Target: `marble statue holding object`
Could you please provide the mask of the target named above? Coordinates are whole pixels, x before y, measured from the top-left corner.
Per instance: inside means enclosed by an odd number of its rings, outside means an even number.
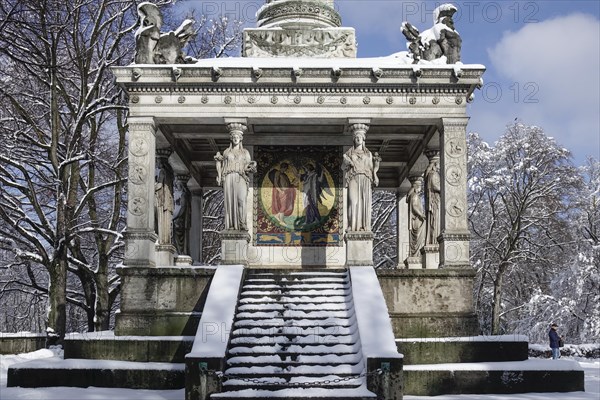
[[[426,202],[427,222],[427,230],[426,245],[438,245],[437,239],[440,233],[440,225],[441,195],[440,166],[440,160],[439,156],[433,156],[429,165],[425,172],[425,178],[426,194],[425,198]]]
[[[353,134],[354,145],[343,156],[343,162],[342,167],[345,172],[345,186],[347,187],[348,199],[348,231],[371,231],[372,187],[378,186],[379,182],[377,175],[381,159],[378,153],[373,154],[365,147],[366,130],[369,128],[365,125],[357,127]]]
[[[411,54],[415,64],[422,60],[431,61],[446,57],[446,64],[455,64],[461,61],[461,50],[462,40],[459,34],[455,29],[454,25],[453,16],[458,9],[453,4],[442,4],[433,11],[433,19],[434,23],[433,27],[421,32],[415,27],[407,22],[403,22],[401,30],[408,41],[408,49]]]
[[[163,21],[162,15],[159,9],[155,4],[148,2],[143,2],[138,5],[138,12],[140,23],[140,27],[135,31],[136,47],[135,64],[181,64],[195,61],[190,57],[186,57],[181,50],[196,33],[193,28],[194,20],[187,19],[174,31],[163,33],[160,31]]]
[[[409,208],[409,257],[419,257],[421,248],[425,245],[425,239],[426,227],[425,222],[426,218],[421,199],[422,189],[422,178],[418,178],[413,180],[412,181],[412,186],[407,195],[407,201]]]
[[[158,235],[158,245],[172,245],[172,223],[174,207],[173,190],[173,173],[166,157],[159,157],[157,160],[157,167],[155,185],[155,191],[156,231]]]
[[[247,231],[247,220],[246,206],[250,174],[256,173],[256,162],[251,160],[249,152],[242,147],[243,134],[247,127],[242,124],[233,123],[228,125],[230,133],[230,145],[223,153],[217,152],[214,158],[216,162],[217,174],[217,184],[223,187],[224,195],[225,221],[225,230]]]

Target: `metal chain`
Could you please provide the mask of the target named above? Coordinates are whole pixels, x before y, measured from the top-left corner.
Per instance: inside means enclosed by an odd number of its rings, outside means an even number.
[[[236,375],[232,375],[224,374],[223,377],[225,380],[232,379],[237,379],[246,382],[258,384],[268,384],[280,386],[297,387],[309,387],[313,385],[320,385],[334,383],[338,383],[357,379],[369,376],[382,374],[384,372],[382,369],[378,369],[371,372],[364,372],[358,375],[344,377],[326,380],[303,382],[276,382],[268,381],[261,379],[251,378],[247,378],[243,376]]]

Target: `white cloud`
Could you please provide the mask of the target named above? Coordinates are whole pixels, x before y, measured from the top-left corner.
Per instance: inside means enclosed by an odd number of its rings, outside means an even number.
[[[524,123],[540,125],[566,147],[573,151],[579,162],[587,154],[600,158],[600,21],[592,15],[576,13],[533,24],[529,24],[515,32],[506,32],[496,46],[487,50],[495,74],[510,80],[506,83],[503,100],[496,105],[488,104],[487,109],[497,106],[497,113],[505,116],[508,123],[517,115]],[[533,91],[536,87],[540,89],[535,95],[538,103],[526,103],[524,96]],[[517,86],[521,89],[519,98],[514,99],[514,90]],[[525,86],[529,81],[538,86],[530,86],[528,91]]]

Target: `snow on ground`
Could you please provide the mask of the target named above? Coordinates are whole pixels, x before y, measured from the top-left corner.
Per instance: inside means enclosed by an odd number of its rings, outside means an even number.
[[[30,353],[15,355],[0,355],[0,400],[183,400],[185,396],[183,389],[162,391],[154,390],[115,389],[105,388],[67,388],[63,387],[49,388],[7,388],[6,383],[8,367],[13,364],[42,358],[61,357],[63,352],[59,349],[48,350],[44,349]],[[600,359],[585,359],[577,358],[585,373],[585,386],[586,392],[558,393],[539,393],[492,395],[449,395],[430,397],[405,395],[404,400],[553,400],[598,400],[600,396]],[[551,364],[553,360],[544,360],[538,359],[536,363],[546,362]]]

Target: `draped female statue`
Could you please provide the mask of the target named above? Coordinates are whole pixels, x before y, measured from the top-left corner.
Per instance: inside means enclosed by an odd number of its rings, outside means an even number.
[[[214,156],[217,166],[217,184],[223,187],[224,195],[225,221],[225,230],[247,231],[246,217],[247,219],[246,206],[249,181],[249,175],[256,172],[256,162],[251,160],[249,152],[242,147],[243,132],[247,129],[245,125],[237,123],[232,123],[227,126],[230,132],[230,145],[222,154],[219,152]]]
[[[407,201],[409,208],[409,257],[419,257],[421,248],[425,245],[425,220],[426,218],[421,199],[422,187],[422,178],[412,180],[412,186],[407,196]]]
[[[373,154],[366,148],[365,142],[367,126],[362,124],[357,124],[353,126],[354,130],[354,146],[347,151],[343,157],[343,167],[345,171],[345,186],[347,187],[348,199],[348,231],[371,231],[372,186],[377,186],[379,182],[377,173],[381,159],[377,153]]]

